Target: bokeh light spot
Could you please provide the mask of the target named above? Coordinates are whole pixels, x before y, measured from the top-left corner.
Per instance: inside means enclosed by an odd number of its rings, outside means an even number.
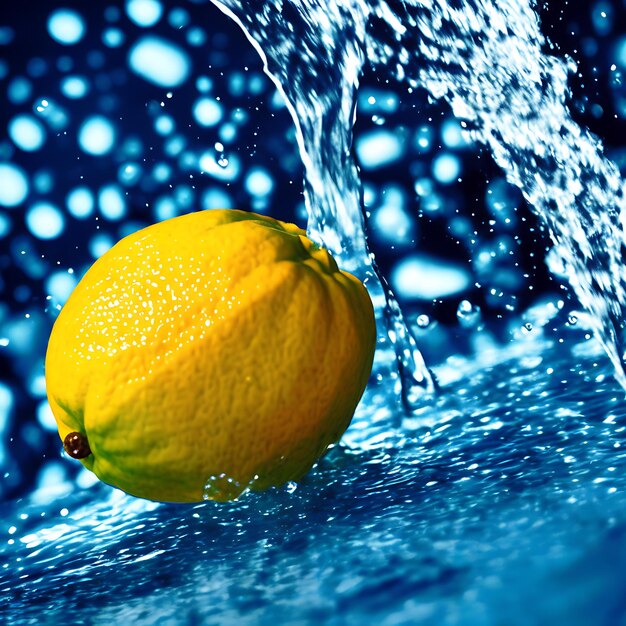
[[[65,8],[55,10],[49,17],[47,24],[48,31],[50,35],[54,40],[63,45],[73,45],[79,42],[83,37],[85,33],[85,23],[81,15],[77,12],[73,10]]]
[[[222,107],[219,102],[212,98],[208,97],[204,97],[197,100],[193,108],[193,115],[198,123],[203,126],[214,126],[221,121],[223,114]]]
[[[74,189],[68,193],[66,200],[67,209],[71,215],[78,219],[83,219],[90,216],[92,213],[95,205],[93,194],[89,188],[85,186],[81,186]]]
[[[115,130],[111,122],[105,117],[99,115],[95,115],[87,119],[82,125],[79,131],[78,137],[78,141],[81,148],[86,153],[98,156],[106,154],[112,149],[115,139]]]
[[[8,129],[9,136],[16,146],[25,151],[30,152],[36,151],[40,149],[44,143],[46,136],[44,126],[33,115],[21,114],[16,116],[9,122]]]
[[[28,194],[29,186],[25,172],[19,167],[12,164],[4,164],[0,163],[0,205],[7,207],[15,207],[22,203]]]
[[[403,258],[394,268],[391,274],[392,287],[397,294],[407,299],[413,299],[430,300],[450,296],[463,291],[470,286],[470,274],[462,266],[450,262],[442,258],[436,258],[423,254],[419,255],[415,254]]]
[[[134,45],[129,54],[129,66],[137,75],[158,86],[165,87],[176,87],[182,84],[188,78],[191,68],[191,62],[187,53],[180,47],[160,37],[150,35],[143,37]]]
[[[112,184],[104,187],[99,191],[98,204],[102,216],[111,221],[116,221],[124,217],[126,213],[126,200],[122,191],[118,185]]]
[[[160,20],[163,10],[161,3],[156,0],[127,0],[126,5],[126,12],[129,18],[138,26],[145,28],[152,26]]]
[[[357,140],[356,147],[356,152],[363,168],[373,170],[390,164],[402,157],[404,151],[401,139],[395,134],[385,130],[377,130],[366,133]]]
[[[81,76],[66,76],[61,82],[61,91],[67,98],[74,99],[79,99],[85,96],[89,90],[87,79]]]
[[[26,215],[26,223],[29,230],[33,235],[39,239],[46,240],[54,239],[60,235],[64,229],[65,221],[61,212],[52,204],[45,202],[41,202],[32,206],[28,211]]]

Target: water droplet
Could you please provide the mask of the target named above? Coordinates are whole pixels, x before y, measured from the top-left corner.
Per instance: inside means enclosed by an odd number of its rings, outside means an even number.
[[[118,179],[121,184],[128,186],[135,185],[140,179],[142,172],[141,166],[134,162],[126,162],[121,165],[118,171]]]
[[[39,101],[35,107],[35,111],[38,113],[45,113],[46,111],[49,106],[49,102],[47,99],[43,99]]]
[[[481,316],[481,310],[479,306],[473,304],[468,300],[462,300],[457,309],[457,318],[461,326],[465,328],[470,328],[476,326],[480,320]]]
[[[285,484],[285,489],[287,493],[292,494],[296,491],[298,486],[296,482],[292,481],[290,481]]]
[[[218,501],[231,500],[239,497],[245,488],[240,482],[228,476],[224,473],[209,476],[205,483],[202,496],[204,500],[216,500]]]
[[[417,317],[417,326],[421,329],[426,329],[430,325],[431,321],[428,315],[424,314],[422,314]]]

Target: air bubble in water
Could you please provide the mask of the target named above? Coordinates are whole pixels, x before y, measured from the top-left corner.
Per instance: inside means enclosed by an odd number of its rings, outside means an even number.
[[[77,281],[75,276],[66,271],[58,271],[48,276],[45,284],[47,293],[50,295],[54,304],[64,305],[71,294],[76,285]]]
[[[0,26],[0,45],[6,45],[10,44],[13,40],[15,36],[15,31],[11,27],[5,26]]]
[[[293,494],[297,489],[298,485],[296,482],[292,481],[288,481],[285,485],[284,487],[287,493],[289,494]]]
[[[219,166],[223,168],[227,168],[229,161],[224,152],[225,150],[224,145],[220,142],[215,142],[214,146],[216,153],[216,157],[217,157],[216,161]]]
[[[268,195],[272,192],[274,185],[274,181],[268,172],[264,168],[258,167],[253,167],[247,175],[245,182],[245,187],[249,194],[256,197],[263,197]]]
[[[98,194],[98,206],[103,217],[108,220],[114,221],[122,219],[125,215],[127,209],[125,197],[118,185],[110,184],[103,187]]]
[[[28,79],[22,76],[18,76],[9,83],[7,91],[7,95],[10,101],[14,104],[21,104],[30,98],[32,91],[32,84]]]
[[[240,161],[235,154],[225,161],[227,162],[218,163],[220,157],[216,155],[213,150],[209,150],[201,155],[198,164],[201,172],[204,172],[214,178],[230,182],[238,178],[241,166]]]
[[[221,104],[216,99],[209,97],[202,97],[195,102],[193,109],[193,113],[194,117],[199,124],[206,127],[213,126],[219,123],[223,116],[223,110]]]
[[[121,46],[125,42],[125,37],[124,32],[117,28],[108,28],[103,32],[102,37],[103,42],[107,47],[114,48]]]
[[[89,90],[89,85],[85,77],[76,75],[72,75],[64,78],[61,82],[61,91],[66,98],[73,99],[79,99],[85,96]]]
[[[447,185],[457,180],[461,171],[461,164],[458,158],[452,154],[445,153],[438,156],[433,162],[432,170],[434,178],[441,183]]]
[[[235,203],[228,193],[221,189],[215,188],[210,188],[203,193],[201,201],[201,205],[203,209],[209,209],[234,208]]]
[[[356,151],[361,165],[364,169],[373,170],[384,167],[400,159],[404,153],[404,143],[401,137],[397,134],[384,130],[376,130],[363,134],[356,143]]]
[[[429,300],[446,297],[466,290],[471,283],[471,276],[467,269],[462,265],[450,262],[443,258],[430,256],[425,254],[412,254],[401,259],[393,268],[391,274],[391,282],[395,292],[408,299],[414,299]]]
[[[155,119],[155,129],[157,133],[163,136],[169,135],[171,133],[175,130],[175,123],[172,117],[168,115],[161,115]]]

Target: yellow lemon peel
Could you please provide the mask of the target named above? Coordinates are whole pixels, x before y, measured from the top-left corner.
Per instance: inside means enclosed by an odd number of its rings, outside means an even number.
[[[373,305],[361,281],[339,269],[327,251],[313,243],[299,227],[256,214],[232,210],[212,210],[185,215],[150,226],[123,239],[92,265],[67,301],[53,327],[46,357],[47,394],[66,450],[103,481],[136,496],[159,501],[185,502],[234,499],[246,489],[261,490],[301,478],[330,445],[338,441],[348,426],[369,378],[376,339]]]

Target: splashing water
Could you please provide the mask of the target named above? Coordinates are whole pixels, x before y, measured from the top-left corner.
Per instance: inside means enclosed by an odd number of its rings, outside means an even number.
[[[563,272],[582,304],[592,315],[592,326],[613,363],[619,383],[626,388],[623,322],[626,309],[626,271],[622,259],[625,248],[626,204],[623,185],[617,167],[603,156],[601,143],[572,120],[567,107],[569,74],[576,68],[570,60],[561,60],[542,52],[546,44],[532,0],[479,1],[413,0],[371,3],[355,0],[340,3],[309,0],[305,2],[213,0],[215,4],[239,23],[264,59],[267,71],[284,94],[297,127],[300,151],[306,170],[309,229],[350,268],[369,276],[373,294],[386,297],[389,335],[395,345],[407,406],[415,406],[421,388],[432,389],[432,382],[398,306],[387,287],[377,285],[367,246],[361,209],[358,171],[351,156],[352,130],[359,79],[366,61],[414,87],[424,87],[434,98],[444,98],[474,138],[488,146],[510,182],[518,186],[546,226],[555,245],[551,268]]]
[[[571,120],[567,107],[570,61],[547,56],[534,5],[527,0],[346,0],[334,3],[317,0],[215,0],[215,4],[240,24],[264,60],[293,117],[305,170],[310,233],[331,248],[342,264],[367,280],[380,321],[379,384],[370,385],[344,438],[301,482],[226,504],[170,505],[137,500],[101,483],[46,448],[40,471],[34,469],[42,427],[56,438],[56,426],[43,397],[43,372],[29,366],[44,352],[45,326],[36,304],[7,324],[0,306],[0,350],[22,350],[19,372],[36,398],[38,428],[13,409],[12,386],[0,384],[0,436],[0,467],[7,485],[23,467],[36,473],[31,492],[2,500],[4,525],[0,530],[0,622],[15,625],[64,622],[160,624],[262,624],[293,623],[470,626],[566,624],[570,626],[611,625],[626,621],[621,576],[626,564],[626,408],[608,358],[588,331],[591,326],[611,357],[621,382],[622,238],[623,195],[617,169],[603,157],[600,143]],[[91,47],[122,47],[127,67],[109,76],[150,84],[137,101],[145,127],[132,118],[132,103],[116,106],[105,76],[113,68],[79,64],[83,48],[67,48],[59,60],[61,92],[36,80],[50,60],[33,62],[27,83],[11,81],[15,119],[11,141],[40,161],[22,160],[1,141],[0,202],[13,220],[11,251],[33,277],[45,276],[50,308],[59,311],[76,284],[83,264],[96,258],[137,221],[160,220],[188,211],[262,200],[260,210],[273,209],[270,159],[258,154],[250,164],[244,145],[256,146],[242,119],[264,111],[228,94],[239,68],[204,76],[206,58],[226,30],[218,23],[210,46],[192,49],[204,20],[224,17],[198,0],[168,9],[157,0],[124,2],[133,31],[111,7],[86,21],[71,9],[68,33],[50,21],[51,38],[65,46],[79,36]],[[423,401],[434,385],[399,308],[370,255],[361,205],[372,207],[373,227],[381,207],[362,201],[359,173],[351,154],[358,85],[368,70],[446,100],[471,136],[489,148],[511,182],[520,187],[554,239],[551,268],[568,279],[590,314],[570,310],[552,294],[507,322],[513,342],[494,348],[489,307],[461,299],[451,331],[429,308],[421,311],[413,332],[432,353],[447,345],[431,366],[442,393]],[[67,190],[55,164],[65,145],[72,165],[80,154],[84,169],[71,168]],[[37,249],[36,242],[64,243],[72,240],[67,272],[55,248]],[[90,257],[82,261],[73,241],[89,240]],[[461,356],[465,339],[474,349],[474,357]],[[24,124],[23,104],[32,104],[30,123]],[[395,402],[401,381],[405,411]],[[266,78],[253,68],[245,82]],[[0,23],[0,44],[11,35]],[[75,134],[75,151],[62,141]],[[97,19],[106,21],[100,44]],[[46,161],[48,177],[35,172]],[[87,94],[85,109],[72,108]]]
[[[433,382],[399,307],[385,280],[378,275],[367,245],[361,202],[361,187],[357,168],[351,155],[353,122],[356,114],[356,95],[363,66],[368,8],[363,2],[294,4],[279,2],[216,2],[215,4],[239,23],[264,60],[266,70],[284,96],[296,125],[299,148],[306,174],[305,195],[309,219],[308,230],[312,237],[321,241],[340,261],[342,266],[360,276],[368,287],[378,315],[379,345],[387,342],[386,334],[395,348],[404,404],[407,409],[416,408],[423,396],[433,391]],[[385,368],[379,357],[385,353],[378,349],[378,369]],[[381,313],[384,313],[384,327],[381,332]],[[387,379],[395,373],[387,367]]]

